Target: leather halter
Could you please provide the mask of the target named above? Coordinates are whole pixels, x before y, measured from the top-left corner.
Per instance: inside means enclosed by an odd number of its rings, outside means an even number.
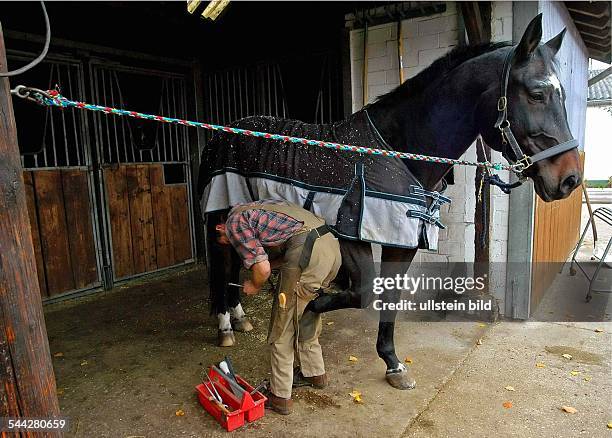
[[[512,47],[504,60],[501,82],[501,91],[497,106],[498,113],[498,117],[494,126],[500,130],[503,144],[509,144],[515,157],[514,164],[516,165],[515,172],[521,174],[534,163],[544,160],[563,153],[578,147],[578,140],[572,139],[556,145],[539,152],[531,156],[526,155],[522,150],[512,132],[509,121],[507,117],[507,91],[510,73],[515,54],[515,47]],[[511,162],[511,158],[507,156],[506,159]]]

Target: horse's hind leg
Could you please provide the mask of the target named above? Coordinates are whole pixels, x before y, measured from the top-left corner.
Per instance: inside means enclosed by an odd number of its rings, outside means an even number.
[[[231,253],[228,247],[217,242],[217,232],[215,228],[217,224],[224,222],[225,215],[220,213],[209,213],[206,218],[206,241],[208,274],[210,293],[210,311],[212,315],[217,315],[218,321],[218,346],[234,346],[235,340],[231,324],[228,302],[228,298],[227,283],[231,277],[229,267],[231,264]]]
[[[371,302],[373,297],[372,290],[372,283],[375,273],[371,247],[370,243],[358,241],[341,240],[340,245],[342,257],[342,264],[348,273],[351,281],[351,289],[331,294],[322,294],[308,304],[307,309],[317,313],[322,313],[345,308],[366,308]]]
[[[240,288],[235,286],[226,287],[227,295],[227,303],[231,316],[231,325],[234,331],[245,332],[251,331],[253,327],[246,315],[242,307],[240,300]],[[240,259],[236,251],[232,250],[230,252],[230,258],[229,281],[235,284],[239,284],[239,278],[241,263]]]

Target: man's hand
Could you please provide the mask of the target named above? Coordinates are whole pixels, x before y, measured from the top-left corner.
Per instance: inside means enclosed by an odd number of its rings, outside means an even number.
[[[250,295],[254,295],[258,293],[268,279],[271,273],[271,268],[270,264],[268,260],[265,260],[254,264],[251,268],[252,275],[250,280],[246,280],[244,283],[244,289],[245,294]]]
[[[252,281],[250,280],[245,280],[244,284],[243,285],[243,290],[245,294],[250,295],[256,295],[261,289],[261,287],[256,287]]]

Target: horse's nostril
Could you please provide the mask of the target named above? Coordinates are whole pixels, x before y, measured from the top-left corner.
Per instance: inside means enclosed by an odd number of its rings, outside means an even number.
[[[562,183],[561,186],[562,191],[566,193],[570,192],[574,189],[579,185],[581,181],[580,177],[573,174],[565,178]]]

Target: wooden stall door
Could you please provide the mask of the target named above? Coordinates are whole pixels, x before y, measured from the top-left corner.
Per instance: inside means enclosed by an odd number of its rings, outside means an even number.
[[[59,170],[46,170],[24,171],[28,209],[36,258],[39,283],[43,299],[70,291],[92,287],[99,284],[99,278],[96,259],[87,171],[70,169]]]
[[[582,202],[582,191],[579,186],[567,199],[547,203],[536,197],[533,250],[532,289],[530,300],[530,309],[535,309],[554,280],[563,264],[578,241],[580,230]],[[584,168],[584,153],[580,152],[581,161]]]
[[[190,226],[187,183],[165,185],[163,164],[135,164],[133,165],[111,165],[104,168],[104,176],[110,233],[114,279],[118,280],[176,265],[192,260],[191,230]]]

